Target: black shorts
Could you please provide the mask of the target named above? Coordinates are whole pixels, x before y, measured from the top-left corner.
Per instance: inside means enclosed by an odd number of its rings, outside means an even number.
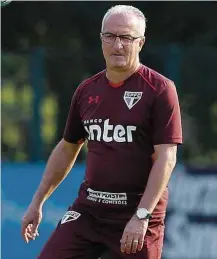
[[[164,227],[164,217],[157,217],[150,220],[147,232],[145,237],[143,249],[135,254],[131,254],[129,255],[120,251],[120,242],[125,226],[133,214],[131,209],[129,212],[127,209],[113,212],[112,216],[106,217],[102,213],[95,210],[92,210],[85,205],[78,202],[75,202],[68,210],[47,242],[38,258],[39,259],[98,259],[99,257],[109,259],[160,259],[163,245]],[[104,257],[101,256],[106,253]]]

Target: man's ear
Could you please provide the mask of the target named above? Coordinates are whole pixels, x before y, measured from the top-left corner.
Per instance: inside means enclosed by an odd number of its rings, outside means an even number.
[[[100,39],[102,42],[102,34],[100,32]]]
[[[140,51],[141,51],[145,43],[145,37],[143,37],[140,41],[139,45],[140,49]]]

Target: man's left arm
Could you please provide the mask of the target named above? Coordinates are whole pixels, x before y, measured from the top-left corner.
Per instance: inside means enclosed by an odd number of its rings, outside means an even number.
[[[146,186],[145,191],[139,204],[138,208],[145,208],[151,213],[152,213],[162,195],[165,190],[166,186],[167,186],[172,172],[174,168],[176,163],[177,145],[178,144],[162,144],[158,145],[154,145],[155,153],[154,163],[150,173],[148,181]]]
[[[163,193],[164,192],[176,163],[177,145],[182,143],[182,134],[181,115],[178,97],[175,85],[172,81],[167,81],[162,85],[162,89],[156,98],[155,105],[153,111],[153,145],[154,147],[153,164],[146,187],[138,208],[143,208],[147,209],[151,213],[152,213]]]
[[[178,97],[174,83],[170,81],[163,82],[161,90],[157,95],[155,101],[152,113],[153,122],[152,126],[152,134],[154,150],[154,160],[152,168],[150,172],[147,184],[146,184],[144,193],[140,201],[138,208],[142,208],[142,210],[137,210],[126,226],[121,239],[121,251],[128,253],[136,253],[137,249],[139,252],[142,248],[144,243],[144,239],[148,226],[148,222],[147,215],[149,219],[148,212],[152,213],[160,199],[169,181],[172,172],[175,166],[176,162],[177,145],[182,143],[182,134],[181,117]],[[142,211],[142,214],[138,213]],[[144,208],[145,210],[145,216],[144,213]]]
[[[145,208],[148,212],[152,213],[163,193],[169,181],[172,172],[175,166],[176,162],[177,144],[161,144],[153,146],[155,150],[154,157],[155,155],[154,161],[145,190],[140,202],[138,208]],[[135,214],[133,216],[125,228],[123,235],[121,239],[121,250],[124,254],[125,251],[127,254],[134,253],[138,250],[139,252],[142,248],[144,243],[144,239],[148,226],[148,219],[139,220]]]

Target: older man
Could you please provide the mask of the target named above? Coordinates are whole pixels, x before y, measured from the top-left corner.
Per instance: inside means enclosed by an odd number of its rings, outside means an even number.
[[[84,181],[81,185],[78,197],[65,214],[39,256],[40,259],[96,259],[107,251],[111,259],[127,258],[144,259],[161,259],[164,231],[164,222],[168,197],[167,185],[176,161],[177,144],[182,143],[182,134],[179,103],[174,83],[158,73],[140,63],[139,56],[145,41],[146,20],[142,12],[133,6],[117,5],[108,10],[102,21],[102,29],[100,35],[103,53],[106,63],[106,69],[81,83],[73,96],[63,138],[53,151],[48,161],[43,178],[23,219],[22,226],[22,233],[26,242],[37,237],[37,229],[42,217],[42,207],[45,201],[70,171],[83,144],[87,139],[88,143],[87,167]]]

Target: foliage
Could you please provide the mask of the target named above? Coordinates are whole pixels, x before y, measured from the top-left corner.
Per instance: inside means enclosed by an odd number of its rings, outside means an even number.
[[[45,65],[46,80],[45,87],[45,96],[42,102],[40,112],[43,116],[42,137],[46,145],[44,157],[47,157],[55,142],[62,137],[71,97],[75,89],[83,79],[103,69],[104,63],[100,49],[99,33],[101,28],[101,21],[105,12],[111,5],[120,4],[119,2],[81,2],[12,2],[2,10],[2,48],[5,53],[11,53],[2,55],[2,90],[3,150],[10,159],[21,160],[28,159],[28,129],[24,135],[17,126],[21,121],[27,123],[22,130],[27,128],[31,119],[32,101],[33,95],[28,76],[35,71],[29,71],[29,59],[32,54],[32,47],[39,46],[46,48]],[[217,164],[217,101],[216,72],[217,62],[217,21],[216,17],[217,9],[217,2],[146,2],[121,2],[121,4],[131,4],[141,9],[147,17],[148,23],[145,48],[141,55],[142,62],[171,78],[176,82],[180,97],[183,113],[183,123],[185,139],[185,144],[182,150],[182,156],[185,161],[192,164],[208,165]],[[172,43],[180,52],[170,52]],[[12,147],[10,153],[6,147],[10,141]],[[16,156],[20,151],[23,155]],[[23,145],[26,151],[21,151]]]

